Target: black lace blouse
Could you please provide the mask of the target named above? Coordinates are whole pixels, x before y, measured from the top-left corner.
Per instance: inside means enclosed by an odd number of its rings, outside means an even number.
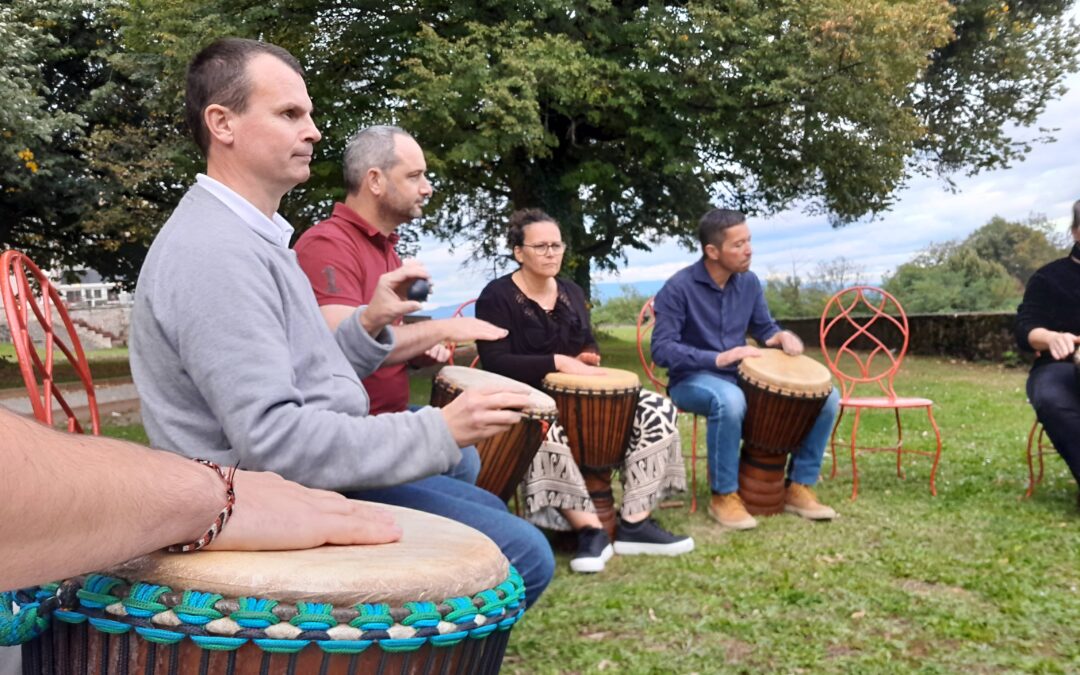
[[[520,381],[538,388],[545,375],[555,371],[554,354],[576,356],[584,351],[599,352],[591,330],[589,314],[583,290],[573,282],[556,277],[558,292],[554,309],[549,312],[525,295],[512,280],[509,274],[489,283],[480,294],[475,306],[475,316],[509,330],[509,335],[499,341],[479,341],[477,347],[482,364],[485,369]]]

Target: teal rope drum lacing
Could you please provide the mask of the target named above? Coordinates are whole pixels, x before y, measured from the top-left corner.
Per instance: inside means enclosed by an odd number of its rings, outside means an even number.
[[[228,599],[219,594],[188,590],[178,592],[166,586],[124,580],[94,573],[86,578],[0,596],[0,645],[14,645],[34,640],[54,621],[72,625],[87,623],[95,631],[115,635],[133,634],[157,645],[172,645],[188,638],[203,650],[233,651],[250,642],[268,654],[294,654],[313,644],[326,654],[356,655],[373,646],[387,653],[415,651],[425,645],[448,647],[470,640],[478,640],[508,629],[521,618],[524,608],[525,588],[521,576],[511,566],[508,578],[494,588],[469,596],[447,598],[441,603],[426,601],[406,602],[401,608],[382,604],[361,604],[345,607],[302,601],[292,605],[270,599],[246,597]]]
[[[35,601],[24,604],[19,603],[19,609],[15,611],[16,599],[14,592],[0,593],[0,646],[11,646],[20,644],[30,641],[42,633],[49,625],[49,619],[40,613],[40,603]]]

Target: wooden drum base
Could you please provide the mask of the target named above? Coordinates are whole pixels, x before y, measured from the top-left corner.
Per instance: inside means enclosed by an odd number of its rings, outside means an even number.
[[[739,488],[738,492],[750,514],[757,516],[775,515],[783,512],[786,492],[785,479],[785,471],[789,454],[764,454],[750,453],[744,450],[740,459],[739,470]]]

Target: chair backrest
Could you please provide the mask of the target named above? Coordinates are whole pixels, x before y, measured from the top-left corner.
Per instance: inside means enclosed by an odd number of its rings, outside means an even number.
[[[453,318],[464,316],[464,313],[467,308],[475,304],[477,298],[473,298],[460,304],[452,315]],[[454,364],[455,353],[458,346],[456,343],[448,344],[451,356],[449,363]],[[469,367],[474,368],[479,364],[479,355],[477,354],[470,363]]]
[[[54,378],[54,353],[58,348],[73,368],[86,394],[92,433],[96,436],[100,431],[100,418],[88,362],[70,317],[58,291],[39,268],[21,252],[10,250],[0,255],[0,293],[21,372],[31,403],[34,415],[40,421],[52,427],[54,401],[66,414],[68,431],[83,433],[84,429]],[[32,340],[31,331],[31,317],[40,326],[44,341],[44,357],[39,353]],[[58,315],[63,331],[59,333],[55,320]]]
[[[636,337],[637,349],[643,370],[657,392],[662,394],[666,392],[667,384],[665,380],[661,378],[656,365],[650,354],[646,354],[644,345],[646,341],[651,339],[651,335],[655,325],[656,320],[653,301],[655,297],[650,297],[643,305],[638,315]]]
[[[908,348],[909,328],[907,319],[902,307],[895,297],[880,288],[869,286],[855,286],[839,291],[828,300],[822,314],[819,334],[822,353],[828,367],[840,382],[842,395],[846,398],[851,395],[858,384],[875,383],[890,400],[896,398],[893,382]]]

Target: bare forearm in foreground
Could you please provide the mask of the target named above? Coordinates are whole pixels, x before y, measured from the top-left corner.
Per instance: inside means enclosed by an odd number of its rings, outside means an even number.
[[[226,504],[225,482],[211,469],[188,459],[114,439],[66,434],[6,411],[0,411],[0,493],[4,500],[4,518],[0,520],[0,541],[4,541],[5,560],[0,569],[0,589],[12,589],[100,569],[170,545],[198,540]],[[237,471],[235,485],[237,500],[232,518],[210,548],[242,550],[305,548],[328,543],[380,543],[399,539],[400,531],[386,511],[327,492],[308,489],[272,474]]]

